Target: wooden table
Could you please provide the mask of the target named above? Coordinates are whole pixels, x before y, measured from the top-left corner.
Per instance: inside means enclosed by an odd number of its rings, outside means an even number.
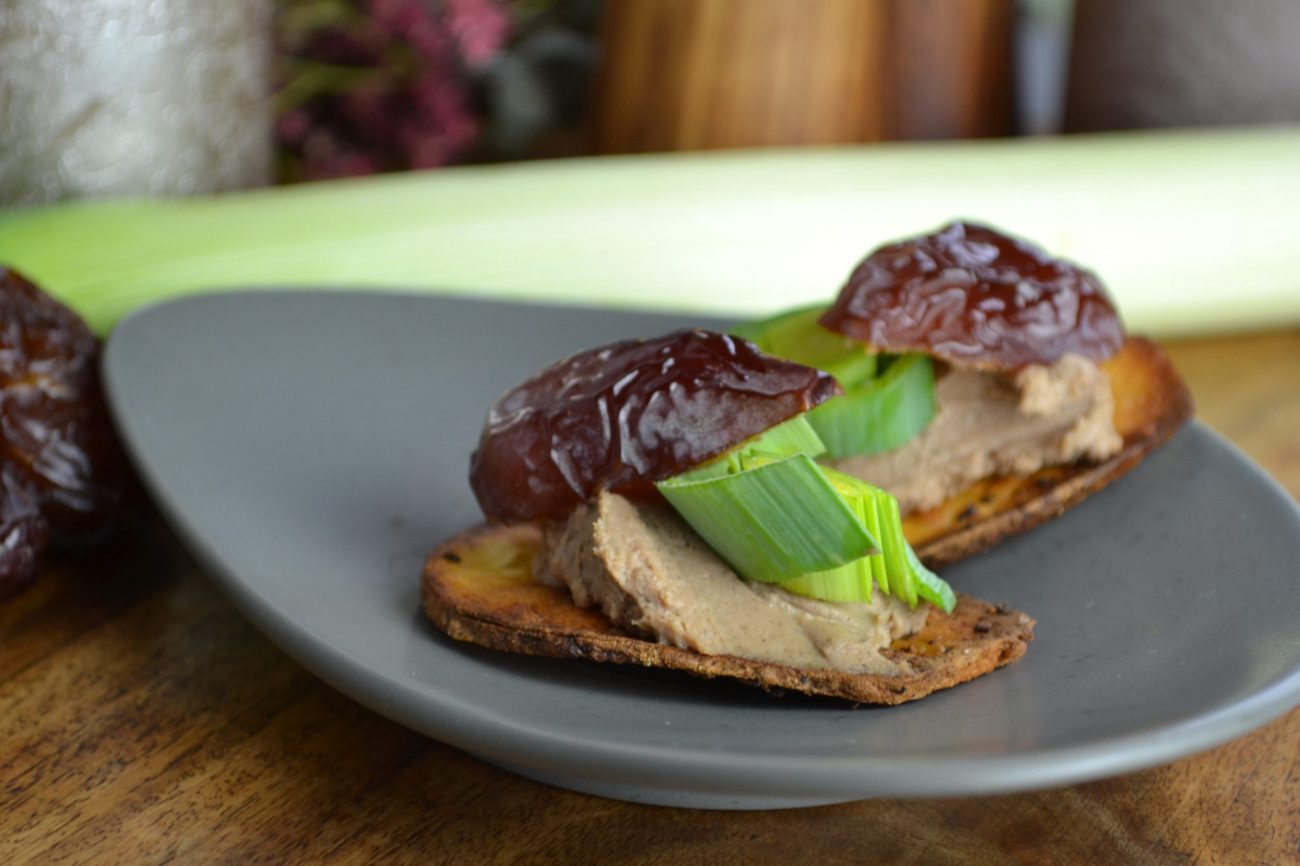
[[[242,619],[160,523],[90,560],[51,563],[36,589],[0,608],[0,863],[465,863],[892,862],[922,864],[1084,863],[1275,864],[1300,862],[1300,710],[1229,744],[1159,769],[1055,791],[967,799],[865,802],[795,811],[722,814],[639,806],[557,790],[513,776],[392,723],[333,691],[290,660]],[[1300,331],[1179,343],[1169,347],[1198,400],[1199,416],[1238,443],[1300,497],[1300,335]]]

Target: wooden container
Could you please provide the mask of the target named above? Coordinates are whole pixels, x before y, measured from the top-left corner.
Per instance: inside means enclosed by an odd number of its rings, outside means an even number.
[[[605,153],[990,136],[1011,132],[1011,67],[1012,1],[1003,0],[606,0],[601,29],[602,57],[593,115],[594,148]]]

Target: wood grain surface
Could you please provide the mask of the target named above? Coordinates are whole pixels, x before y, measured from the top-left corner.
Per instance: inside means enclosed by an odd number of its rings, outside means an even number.
[[[612,153],[989,136],[1011,131],[1011,48],[1013,5],[1009,0],[706,0],[607,0],[602,9],[600,64],[594,104],[593,141],[596,152]]]
[[[516,777],[399,727],[331,690],[281,653],[237,614],[158,520],[91,559],[51,562],[36,589],[0,608],[0,864],[307,863],[700,863],[1111,864],[1300,864],[1300,710],[1231,743],[1159,769],[1059,790],[1005,796],[941,800],[884,800],[792,811],[723,813],[636,806],[553,789]],[[1234,440],[1300,497],[1300,331],[1172,344],[1172,355],[1190,383],[1202,418]]]

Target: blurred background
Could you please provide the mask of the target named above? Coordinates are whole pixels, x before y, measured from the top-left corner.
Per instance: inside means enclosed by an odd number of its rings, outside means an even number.
[[[1290,0],[656,0],[119,0],[5,0],[0,10],[0,204],[21,205],[103,195],[182,194],[460,164],[597,154],[1053,134],[1063,132],[1298,121],[1300,113],[1300,4]]]
[[[831,296],[855,261],[876,245],[962,217],[992,223],[1094,268],[1107,281],[1131,327],[1167,335],[1300,321],[1300,277],[1289,253],[1297,231],[1290,201],[1300,192],[1300,10],[1294,0],[525,0],[1,0],[0,5],[0,260],[25,272],[104,332],[125,312],[150,301],[188,292],[256,286],[398,287],[564,302],[617,304],[752,315]]]

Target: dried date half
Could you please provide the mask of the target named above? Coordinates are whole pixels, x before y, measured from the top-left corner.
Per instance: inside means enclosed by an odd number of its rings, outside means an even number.
[[[703,330],[683,330],[656,339],[625,341],[575,354],[543,370],[505,394],[490,411],[471,465],[470,484],[487,518],[505,523],[559,516],[604,489],[632,495],[650,495],[654,483],[706,461],[839,393],[839,386],[824,372],[767,355],[742,339]]]
[[[36,502],[24,484],[20,481],[4,466],[0,466],[0,600],[13,595],[35,580],[39,567],[41,555],[48,541],[48,525]]]
[[[77,315],[12,270],[0,269],[0,466],[4,474],[3,524],[12,545],[5,548],[0,584],[12,592],[30,580],[46,537],[45,526],[54,541],[78,541],[104,530],[117,518],[130,487],[128,466],[109,420],[98,377],[99,342]]]
[[[955,222],[932,234],[883,246],[869,255],[852,273],[837,299],[820,321],[823,326],[863,342],[882,352],[925,352],[957,365],[995,371],[1013,371],[1029,364],[1051,364],[1069,352],[1100,362],[1114,354],[1124,342],[1124,329],[1102,283],[1091,272],[1052,257],[1034,245],[983,226]]]

